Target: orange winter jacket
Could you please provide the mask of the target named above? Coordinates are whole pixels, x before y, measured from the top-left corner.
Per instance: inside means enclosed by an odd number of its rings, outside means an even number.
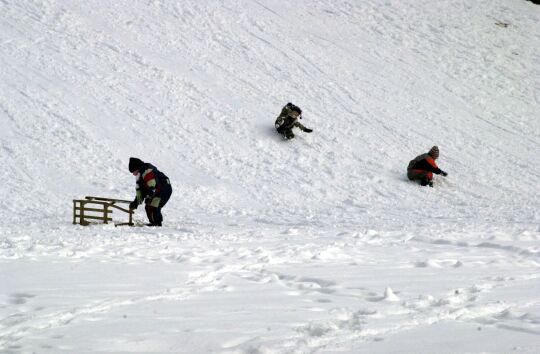
[[[438,166],[433,158],[427,153],[415,157],[417,158],[411,160],[407,168],[408,172],[414,170],[426,171],[435,173],[436,174],[441,174],[442,172]]]

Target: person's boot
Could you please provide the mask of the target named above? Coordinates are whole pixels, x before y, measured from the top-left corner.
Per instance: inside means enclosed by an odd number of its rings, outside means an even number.
[[[427,178],[423,178],[420,182],[421,186],[426,186],[433,187],[433,182]]]
[[[289,132],[285,135],[285,139],[289,140],[294,138],[295,137],[294,133],[290,132]]]

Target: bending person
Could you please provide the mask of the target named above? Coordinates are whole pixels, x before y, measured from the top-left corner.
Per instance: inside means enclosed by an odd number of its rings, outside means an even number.
[[[172,193],[172,188],[169,180],[167,176],[150,163],[146,163],[137,158],[132,157],[129,161],[129,170],[136,178],[136,196],[129,206],[131,210],[135,209],[145,201],[145,209],[149,222],[148,226],[162,226],[163,217],[161,211],[169,199]]]

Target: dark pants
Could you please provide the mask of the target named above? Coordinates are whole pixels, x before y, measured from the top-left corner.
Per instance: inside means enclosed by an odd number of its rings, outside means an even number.
[[[415,180],[419,181],[422,186],[432,185],[433,173],[428,171],[422,170],[413,169],[409,169],[407,174],[410,181],[411,180]]]
[[[278,133],[282,134],[285,139],[291,139],[295,137],[294,133],[293,133],[291,128],[281,128],[281,127],[277,129]]]
[[[161,213],[161,208],[163,208],[169,200],[172,193],[172,188],[170,184],[165,184],[161,190],[159,194],[150,199],[147,199],[145,207],[146,212],[151,226],[162,226],[163,217]]]

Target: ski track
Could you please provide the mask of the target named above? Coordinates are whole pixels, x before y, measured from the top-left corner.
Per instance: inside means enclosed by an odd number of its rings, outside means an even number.
[[[506,347],[459,347],[463,351],[537,352],[540,347],[539,252],[540,225],[540,177],[538,108],[540,87],[538,10],[526,2],[486,1],[304,1],[115,1],[102,6],[93,1],[4,1],[0,1],[0,148],[3,158],[0,240],[0,344],[0,352],[140,352],[299,353],[392,351],[391,342],[411,333],[428,338],[430,329],[453,324],[462,330],[491,331]],[[128,156],[138,156],[163,169],[173,181],[174,197],[164,210],[166,226],[159,230],[96,225],[84,227],[69,224],[71,199],[94,194],[130,199],[134,182],[126,169]],[[441,147],[440,165],[451,176],[435,179],[435,189],[421,189],[403,176],[408,160],[435,144]],[[304,124],[315,129],[287,143],[276,137],[272,124],[283,103],[291,101],[304,108]],[[79,342],[95,322],[104,328]],[[518,342],[511,342],[509,332],[521,336]],[[122,321],[133,326],[121,331]],[[441,352],[441,346],[425,349]]]

